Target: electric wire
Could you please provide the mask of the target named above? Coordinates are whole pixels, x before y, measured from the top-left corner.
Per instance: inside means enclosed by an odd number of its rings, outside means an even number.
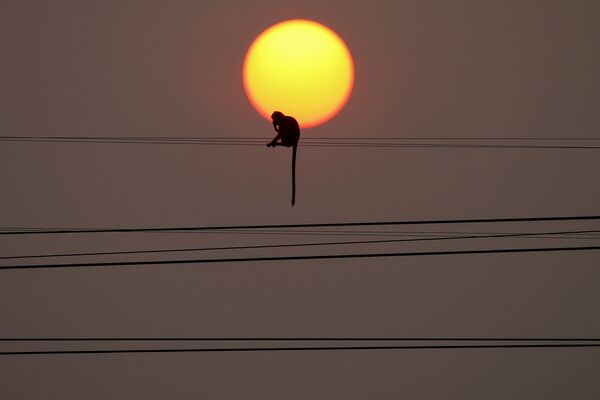
[[[385,253],[330,254],[322,255],[289,256],[255,257],[223,258],[193,259],[181,259],[159,260],[100,262],[76,263],[37,264],[29,265],[9,265],[0,267],[0,271],[7,270],[44,269],[69,268],[114,267],[134,267],[174,264],[201,264],[224,263],[257,262],[282,261],[295,261],[372,258],[407,257],[436,256],[488,254],[529,253],[558,252],[576,252],[600,250],[600,246],[581,246],[577,247],[549,247],[527,248],[516,248],[461,250],[405,252]]]
[[[590,239],[586,237],[581,238],[573,237],[564,237],[558,236],[566,234],[595,233],[600,232],[600,230],[581,230],[575,231],[534,232],[480,235],[433,237],[406,239],[373,240],[353,241],[324,242],[259,245],[227,246],[192,248],[164,249],[146,250],[115,251],[93,252],[65,253],[60,253],[28,255],[0,256],[0,259],[32,259],[37,258],[68,257],[93,256],[146,254],[159,253],[192,252],[234,250],[261,249],[287,248],[294,247],[338,246],[343,245],[374,244],[382,244],[410,242],[437,241],[473,239],[502,238],[545,238],[544,235],[548,235],[548,238]]]
[[[0,351],[0,356],[52,355],[112,354],[155,353],[200,353],[217,352],[221,353],[228,352],[296,352],[303,351],[307,352],[324,351],[365,351],[398,350],[459,350],[476,349],[483,350],[514,349],[587,348],[600,348],[600,343],[544,343],[540,344],[487,344],[435,345],[403,345],[363,346],[320,346],[258,347],[231,347],[209,348],[178,348],[114,349],[72,350],[45,350],[23,351]]]
[[[411,225],[465,224],[497,223],[520,222],[546,222],[596,220],[600,220],[600,215],[588,215],[584,216],[568,216],[534,217],[492,218],[466,219],[417,220],[390,221],[349,222],[327,223],[282,224],[252,225],[208,226],[166,227],[140,228],[98,228],[76,229],[50,229],[40,230],[40,229],[16,231],[0,231],[0,235],[30,235],[53,234],[96,233],[152,232],[169,231],[194,231],[256,229],[305,228],[326,227],[374,226]]]
[[[599,138],[586,138],[580,137],[568,138],[564,137],[558,138],[543,137],[539,138],[461,138],[453,137],[445,138],[441,137],[435,138],[402,138],[398,137],[378,138],[351,137],[341,138],[309,138],[302,139],[299,146],[308,147],[393,148],[443,148],[520,149],[600,149],[600,146],[577,144],[570,145],[562,144],[488,144],[489,140],[502,141],[536,141],[540,142],[559,141],[595,141]],[[0,141],[9,142],[65,143],[133,144],[187,145],[224,146],[264,146],[267,138],[241,137],[203,137],[152,137],[148,136],[128,137],[111,137],[55,136],[31,136],[27,137],[11,136],[0,136]],[[467,141],[484,142],[479,144],[459,143],[430,143],[429,140],[448,141]],[[420,140],[424,143],[397,143],[403,140],[408,141]],[[389,140],[383,143],[382,140]]]
[[[411,337],[403,336],[338,336],[334,337],[304,336],[292,336],[288,337],[276,336],[271,337],[267,336],[253,336],[219,337],[215,336],[205,337],[200,336],[146,337],[120,336],[115,336],[111,337],[10,337],[0,338],[0,342],[40,342],[93,341],[97,342],[106,341],[217,341],[242,341],[246,342],[253,341],[366,341],[395,341],[432,342],[436,341],[441,342],[557,342],[600,342],[600,338],[564,337],[447,337],[415,336]]]

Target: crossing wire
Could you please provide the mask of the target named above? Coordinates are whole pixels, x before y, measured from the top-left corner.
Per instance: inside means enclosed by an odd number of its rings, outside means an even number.
[[[424,336],[420,337],[364,336],[354,336],[320,337],[316,336],[264,337],[241,336],[233,337],[193,337],[189,336],[159,337],[119,337],[115,336],[113,337],[12,337],[0,338],[0,342],[40,342],[89,341],[194,341],[282,341],[401,341],[454,342],[458,341],[463,342],[469,341],[470,342],[600,342],[600,338],[562,337],[430,337]]]
[[[470,349],[489,350],[525,349],[592,348],[600,348],[600,343],[545,343],[541,344],[482,344],[440,345],[403,345],[363,346],[315,346],[263,347],[231,347],[209,348],[198,348],[124,349],[63,350],[6,351],[0,352],[0,356],[55,355],[114,354],[157,353],[193,353],[258,352],[291,352],[352,351],[415,350],[466,350]]]
[[[57,268],[79,268],[102,267],[119,267],[150,266],[172,264],[198,264],[221,263],[257,262],[282,261],[295,261],[346,259],[379,258],[402,257],[436,256],[459,255],[525,253],[554,252],[575,252],[600,250],[600,246],[582,246],[580,247],[558,247],[524,248],[488,249],[466,250],[436,251],[425,252],[381,253],[340,254],[328,255],[287,256],[265,257],[222,258],[202,259],[182,259],[139,261],[100,262],[84,263],[67,263],[1,266],[0,270],[50,269]]]
[[[309,138],[300,141],[300,146],[313,147],[379,148],[451,148],[498,149],[600,149],[598,145],[581,144],[582,141],[595,141],[599,138],[585,138],[581,137],[569,138],[550,138],[546,137],[538,138],[459,138],[455,137],[445,138],[401,138],[397,137],[379,138],[350,137],[342,138]],[[62,143],[113,144],[148,144],[171,145],[236,146],[264,146],[266,138],[224,137],[220,138],[216,137],[195,138],[189,137],[152,137],[148,136],[128,137],[107,137],[59,136],[32,136],[28,137],[10,136],[0,136],[0,141],[9,142]],[[526,141],[541,142],[545,144],[490,144],[489,140],[504,141],[514,141],[521,142]],[[455,143],[431,143],[430,140],[450,141]],[[403,140],[416,141],[422,141],[422,143],[398,143]],[[564,144],[568,139],[577,142],[577,144]],[[546,144],[550,141],[559,141],[563,144]],[[457,140],[469,141],[472,143],[456,143]]]
[[[548,238],[573,239],[586,240],[599,238],[595,237],[562,237],[557,235],[577,234],[584,233],[598,233],[600,230],[581,230],[575,231],[535,232],[482,235],[449,236],[443,237],[433,237],[406,239],[374,240],[328,242],[302,243],[259,245],[208,247],[198,248],[163,249],[153,250],[115,251],[95,252],[61,253],[30,255],[0,256],[0,259],[26,259],[60,257],[70,257],[93,256],[146,254],[161,253],[188,252],[215,251],[232,250],[265,249],[300,247],[332,246],[345,245],[372,244],[385,244],[407,242],[438,241],[451,240],[477,239],[494,238],[545,238],[544,235],[548,235]]]
[[[31,235],[54,234],[97,233],[117,233],[140,232],[181,231],[237,230],[248,229],[261,229],[333,227],[368,226],[418,225],[461,224],[499,223],[520,222],[548,222],[569,221],[600,220],[600,215],[589,215],[585,216],[566,216],[499,218],[459,219],[423,220],[385,221],[355,222],[325,223],[291,224],[247,225],[213,226],[204,226],[137,228],[99,228],[77,229],[48,229],[20,230],[0,231],[0,235]]]

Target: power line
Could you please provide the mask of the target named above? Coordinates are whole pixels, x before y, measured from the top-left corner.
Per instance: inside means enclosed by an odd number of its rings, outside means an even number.
[[[368,148],[449,148],[498,149],[600,149],[600,146],[592,145],[567,145],[561,144],[557,145],[539,144],[494,144],[482,143],[478,144],[452,143],[404,143],[373,141],[369,142],[359,141],[364,139],[354,138],[360,142],[352,142],[329,139],[334,141],[328,142],[320,140],[325,138],[310,138],[301,141],[299,145],[303,147],[327,147]],[[11,142],[61,143],[114,144],[142,144],[175,145],[234,146],[265,146],[264,142],[246,138],[242,138],[233,140],[212,138],[200,139],[172,139],[134,138],[108,138],[60,137],[0,137],[0,141]],[[580,140],[597,140],[591,139],[576,138]],[[516,139],[496,139],[500,140],[518,140]],[[551,140],[546,137],[546,141]],[[565,138],[561,140],[569,140]]]
[[[303,140],[464,140],[483,141],[494,140],[499,141],[503,140],[526,141],[566,141],[571,140],[584,141],[588,141],[600,140],[600,137],[594,137],[576,136],[572,137],[562,136],[559,137],[543,136],[512,137],[508,136],[478,137],[468,136],[429,136],[425,137],[417,136],[351,136],[337,137],[303,135]],[[254,140],[258,141],[271,140],[273,136],[159,136],[93,136],[40,135],[34,136],[13,136],[0,136],[0,139],[43,139],[66,140],[70,139],[93,140],[186,140],[190,141],[199,140]]]
[[[46,355],[105,354],[164,353],[236,352],[281,352],[304,351],[366,351],[389,350],[432,350],[501,349],[579,348],[596,348],[600,347],[600,343],[555,343],[549,344],[545,343],[543,344],[495,344],[439,345],[387,346],[326,346],[296,347],[248,347],[204,348],[174,348],[152,349],[123,349],[81,350],[54,350],[20,351],[8,351],[0,352],[0,356]]]
[[[387,149],[398,148],[411,148],[466,149],[556,149],[587,150],[592,149],[599,150],[600,146],[557,146],[527,145],[478,145],[424,144],[409,144],[395,145],[373,144],[313,144],[303,143],[298,147],[313,147],[336,148],[383,148]],[[161,144],[165,145],[188,144],[211,146],[264,146],[263,144],[245,143],[184,143],[170,142],[166,143],[154,142],[136,142],[136,144]],[[130,142],[115,142],[103,141],[98,143],[117,143],[130,144]],[[60,141],[65,142],[73,143],[77,141]]]
[[[216,137],[201,137],[165,136],[0,136],[0,141],[52,141],[105,142],[128,143],[147,142],[166,143],[171,142],[184,144],[189,143],[217,142],[228,143],[255,143],[264,144],[273,137],[234,137],[230,136]],[[402,141],[456,141],[487,142],[491,141],[504,142],[508,141],[523,142],[534,142],[595,141],[600,140],[598,137],[464,137],[390,137],[360,137],[356,136],[338,137],[320,137],[303,135],[301,141],[314,144],[329,140],[329,144],[350,143],[356,143],[353,141],[377,143],[384,141],[392,141],[391,143]]]
[[[422,237],[444,237],[450,235],[460,233],[444,232],[433,233],[429,232],[382,231],[328,230],[304,230],[258,229],[248,229],[238,230],[232,229],[230,230],[215,230],[185,231],[171,230],[163,232],[149,232],[152,233],[161,233],[184,234],[192,233],[203,234],[241,235],[272,235],[283,236],[287,235],[296,236],[345,236],[368,237],[413,237],[417,236]],[[6,233],[17,231],[32,232],[39,231],[43,232],[50,229],[55,230],[57,229],[74,231],[78,228],[42,228],[28,229],[26,228],[18,230],[12,229],[4,229],[0,228],[0,233],[4,231],[11,231]]]
[[[299,247],[333,246],[342,245],[373,244],[378,244],[408,242],[434,241],[474,239],[495,238],[539,238],[549,234],[551,239],[555,235],[587,233],[595,233],[600,232],[600,230],[580,230],[577,231],[537,232],[482,235],[453,236],[439,237],[432,237],[408,239],[372,240],[354,241],[303,243],[262,245],[229,246],[194,248],[165,249],[153,250],[116,251],[96,252],[61,253],[30,255],[0,256],[0,259],[26,259],[39,258],[62,257],[93,256],[116,255],[148,254],[157,253],[188,252],[235,250],[258,249],[265,249]],[[590,238],[566,237],[570,239],[586,240]]]
[[[482,234],[494,234],[498,232],[491,233],[485,232],[458,232],[446,231],[442,232],[420,231],[375,231],[369,230],[365,231],[347,230],[327,230],[283,229],[228,229],[226,230],[183,231],[171,230],[165,232],[168,233],[180,234],[185,233],[214,234],[237,235],[273,235],[312,236],[346,236],[369,237],[427,237],[431,236],[438,237],[445,237],[449,235],[467,234],[471,235]],[[4,228],[0,227],[0,231],[23,231],[27,232],[36,231],[55,230],[59,229],[64,230],[75,230],[78,228]]]
[[[163,232],[165,233],[180,234],[189,234],[187,233],[202,234],[237,235],[270,235],[285,236],[289,235],[294,236],[344,236],[367,237],[434,237],[439,238],[448,237],[452,235],[483,235],[506,234],[517,234],[521,232],[513,232],[467,231],[404,231],[390,231],[386,230],[382,231],[365,230],[325,230],[321,229],[317,230],[293,229],[245,229],[241,230],[229,229],[231,230],[185,231],[179,231],[175,230]],[[0,231],[23,231],[27,232],[34,231],[54,230],[58,229],[65,230],[74,230],[78,228],[67,228],[63,227],[57,228],[4,228],[0,227]],[[570,234],[562,238],[567,238],[578,239],[582,238],[593,239],[598,239],[600,236],[595,234]],[[162,232],[151,232],[154,233],[164,233]]]
[[[493,234],[484,232],[475,232],[471,233],[465,232],[454,232],[450,231],[444,232],[420,232],[416,231],[412,232],[405,231],[401,232],[395,231],[371,231],[323,230],[317,231],[295,230],[226,230],[224,231],[168,231],[162,233],[173,234],[215,234],[236,235],[263,235],[270,236],[274,235],[281,236],[337,236],[370,237],[431,237],[442,238],[450,235],[469,234],[478,235]],[[581,234],[574,234],[571,236],[565,236],[562,238],[571,239],[598,239],[600,236],[592,234],[587,235]]]
[[[421,337],[392,337],[388,336],[384,337],[373,336],[367,337],[363,336],[355,337],[350,336],[332,337],[299,336],[289,337],[254,337],[250,336],[244,337],[199,337],[181,336],[179,337],[14,337],[0,338],[0,342],[17,341],[31,342],[52,341],[125,341],[234,341],[334,341],[440,341],[445,342],[460,341],[483,342],[599,342],[600,338],[530,337]]]
[[[499,218],[483,219],[456,219],[434,220],[379,221],[373,222],[352,222],[330,223],[294,224],[247,225],[217,226],[183,227],[127,228],[100,228],[78,229],[53,229],[21,231],[1,231],[0,235],[23,235],[56,234],[91,233],[114,233],[137,232],[180,231],[191,231],[261,229],[284,228],[303,228],[326,227],[372,226],[412,225],[449,224],[473,224],[486,223],[529,222],[570,221],[593,220],[600,220],[600,215],[590,215],[588,216],[571,216],[537,217]]]
[[[185,231],[171,230],[163,232],[149,232],[152,233],[161,233],[184,234],[192,233],[201,234],[238,235],[271,235],[284,236],[288,235],[293,236],[344,236],[367,237],[413,237],[417,236],[422,237],[447,237],[445,236],[461,233],[445,232],[430,233],[432,232],[380,231],[330,230],[303,230],[259,229],[247,229],[239,230],[231,229],[229,230],[215,230]],[[34,229],[21,229],[17,231],[29,232],[49,230],[50,228],[38,228]],[[72,231],[78,228],[52,228],[54,230],[59,229]],[[0,233],[4,231],[11,231],[6,234],[18,230],[5,229],[0,228]],[[484,233],[471,233],[474,234],[486,234]]]
[[[213,259],[188,259],[140,261],[99,262],[87,263],[64,263],[48,264],[26,265],[12,265],[0,267],[0,270],[35,269],[68,268],[108,267],[125,266],[143,266],[173,264],[195,264],[224,263],[268,261],[288,261],[295,260],[300,261],[332,259],[380,258],[455,255],[492,254],[511,253],[554,252],[568,252],[600,250],[600,246],[585,246],[581,247],[557,247],[493,249],[420,252],[388,253],[337,254],[333,255],[284,256],[270,257],[219,258]]]

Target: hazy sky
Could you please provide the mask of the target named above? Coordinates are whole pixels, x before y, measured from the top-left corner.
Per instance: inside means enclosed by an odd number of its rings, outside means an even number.
[[[302,137],[599,137],[600,3],[593,1],[287,1],[141,1],[10,0],[0,2],[0,135],[272,137],[272,126],[257,114],[245,97],[241,80],[241,62],[253,38],[272,24],[291,18],[311,18],[334,29],[347,42],[356,63],[356,87],[346,108],[328,124],[302,132]],[[289,150],[261,147],[19,143],[0,142],[0,227],[175,226],[599,214],[600,195],[597,179],[600,162],[598,150],[347,148],[299,147],[296,208],[289,207]],[[352,260],[204,266],[0,272],[0,336],[311,336],[563,336],[600,337],[600,321],[597,316],[600,253],[467,256],[410,259]],[[231,354],[120,355],[0,358],[0,397],[13,399],[198,398],[455,398],[468,399],[545,398],[597,398],[600,389],[597,377],[600,349],[568,350]],[[0,238],[0,254],[114,250],[305,241],[315,238],[172,234]],[[376,250],[456,249],[456,244],[380,246]],[[458,231],[510,231],[524,226],[445,227]],[[481,247],[523,245],[517,240],[477,242]],[[571,229],[575,224],[539,225],[529,229]],[[531,240],[525,244],[574,244]],[[597,228],[592,222],[575,228]]]

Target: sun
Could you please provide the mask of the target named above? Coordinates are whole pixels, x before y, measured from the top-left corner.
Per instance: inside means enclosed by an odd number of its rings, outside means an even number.
[[[320,125],[330,120],[344,107],[350,97],[354,84],[354,63],[350,52],[344,41],[331,29],[319,23],[308,20],[296,19],[281,22],[270,27],[261,33],[253,42],[247,52],[243,65],[243,85],[247,96],[254,108],[265,118],[269,120],[272,112],[277,110],[296,118],[303,129]]]

